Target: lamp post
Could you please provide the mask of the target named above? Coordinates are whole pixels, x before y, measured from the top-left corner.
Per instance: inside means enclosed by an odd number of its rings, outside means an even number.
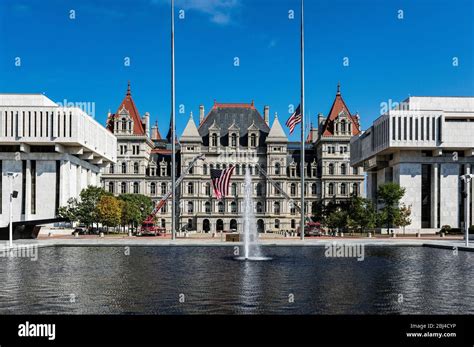
[[[9,203],[9,247],[13,247],[13,225],[12,227],[13,221],[13,199],[18,197],[18,191],[14,191],[13,188],[13,179],[18,176],[18,173],[8,172],[6,174],[9,178],[9,183],[10,187],[9,192],[10,196]]]
[[[466,192],[465,199],[465,229],[466,247],[470,246],[469,245],[469,223],[470,217],[469,219],[470,205],[470,185],[471,181],[474,177],[474,174],[466,174],[460,176],[460,179],[465,182],[465,194]]]

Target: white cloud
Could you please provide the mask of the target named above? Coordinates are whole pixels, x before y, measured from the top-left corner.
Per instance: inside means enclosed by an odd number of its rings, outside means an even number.
[[[186,11],[196,11],[204,14],[208,16],[211,22],[222,25],[226,25],[231,23],[232,19],[231,15],[233,11],[237,10],[241,5],[241,0],[175,0],[175,9],[183,9]],[[151,0],[152,3],[161,3],[165,2],[169,4],[171,0]]]

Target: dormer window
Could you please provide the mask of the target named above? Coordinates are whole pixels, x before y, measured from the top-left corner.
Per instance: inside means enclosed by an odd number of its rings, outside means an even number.
[[[250,137],[250,143],[251,147],[255,147],[257,146],[256,139],[257,139],[256,134],[251,134]]]
[[[231,133],[231,146],[233,147],[237,147],[237,136],[234,132],[232,135]]]
[[[215,133],[211,135],[211,146],[213,147],[217,147],[218,139],[218,137],[216,133]]]

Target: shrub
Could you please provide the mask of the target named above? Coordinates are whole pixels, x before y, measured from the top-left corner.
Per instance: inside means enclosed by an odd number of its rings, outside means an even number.
[[[452,229],[450,225],[443,225],[440,231],[445,233],[446,234]]]

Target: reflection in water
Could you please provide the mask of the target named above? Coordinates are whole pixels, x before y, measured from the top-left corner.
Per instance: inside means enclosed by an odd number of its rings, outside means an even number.
[[[126,255],[123,247],[52,247],[39,249],[39,260],[0,258],[0,314],[44,314],[48,313],[97,314],[202,314],[390,314],[474,314],[474,253],[460,252],[456,255],[452,251],[419,247],[365,247],[366,259],[360,262],[353,258],[325,258],[323,247],[294,247],[265,247],[264,252],[273,260],[256,262],[236,261],[233,257],[233,247],[130,247],[130,255]],[[295,302],[288,300],[291,294]]]

